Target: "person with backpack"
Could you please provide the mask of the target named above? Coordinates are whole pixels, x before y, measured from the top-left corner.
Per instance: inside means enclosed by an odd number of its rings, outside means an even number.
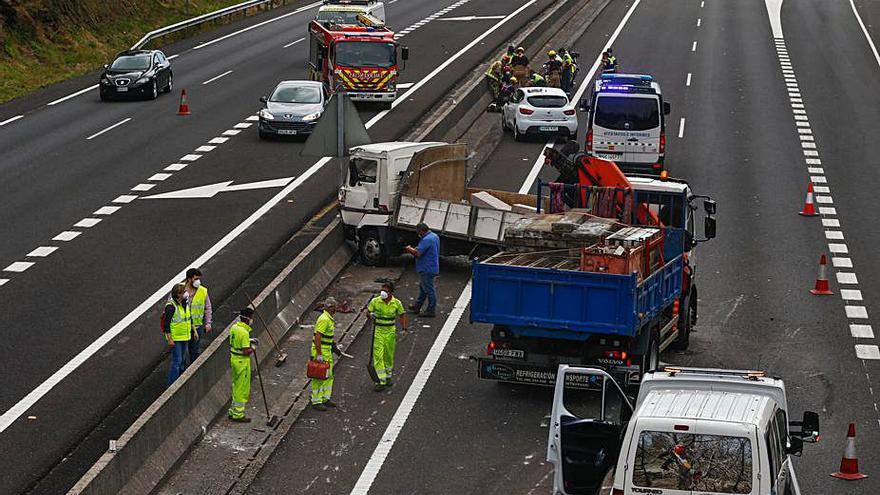
[[[163,334],[171,349],[171,363],[167,381],[168,387],[175,382],[186,368],[186,358],[189,342],[193,337],[194,329],[192,323],[191,312],[185,296],[186,290],[185,284],[179,283],[172,288],[170,300],[166,303],[161,321]]]

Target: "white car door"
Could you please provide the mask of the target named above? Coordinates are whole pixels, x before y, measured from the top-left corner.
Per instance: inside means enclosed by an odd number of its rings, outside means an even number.
[[[547,459],[554,467],[554,493],[569,495],[597,492],[609,471],[614,468],[619,454],[622,435],[633,412],[633,404],[612,377],[601,369],[560,365],[558,370],[551,415]]]

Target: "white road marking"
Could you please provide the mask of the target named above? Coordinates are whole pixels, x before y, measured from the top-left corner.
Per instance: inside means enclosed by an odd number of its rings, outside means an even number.
[[[144,197],[143,199],[180,199],[203,198],[211,198],[222,192],[253,190],[284,187],[292,181],[295,177],[285,177],[287,178],[274,179],[236,185],[232,185],[234,181],[228,181],[201,186]]]
[[[531,192],[530,190],[537,177],[545,163],[545,158],[542,151],[547,147],[551,147],[554,141],[548,141],[542,149],[527,176],[522,186],[519,191],[520,194],[527,194]]]
[[[850,329],[852,337],[856,338],[873,339],[874,335],[873,330],[871,325],[861,324],[851,324]]]
[[[52,240],[65,242],[69,242],[79,236],[83,232],[77,231],[65,231],[55,236]]]
[[[324,2],[315,2],[297,9],[293,11],[236,31],[196,46],[192,49],[197,50],[214,44],[263,26],[286,18],[314,8],[319,6]]]
[[[150,190],[156,186],[155,184],[151,184],[143,183],[135,186],[130,189],[133,191],[139,191],[141,192]]]
[[[238,123],[233,126],[234,129],[245,129],[251,127],[253,124],[250,122],[244,122],[242,123]]]
[[[407,89],[413,86],[414,83],[400,83],[396,85],[398,89]]]
[[[847,317],[853,319],[868,319],[867,309],[863,306],[846,305],[845,309]]]
[[[848,254],[848,249],[846,244],[832,243],[828,245],[830,253],[837,254]],[[838,272],[838,280],[840,280],[840,275]]]
[[[206,145],[202,145],[204,146],[199,146],[195,151],[199,153],[204,153],[212,151],[216,148],[216,146]]]
[[[695,52],[697,47],[697,41],[693,41],[692,48],[692,52]]]
[[[477,20],[493,20],[502,19],[506,16],[501,15],[489,16],[477,16],[471,15],[473,16],[452,17],[446,18],[440,18],[436,20],[441,21],[463,21],[465,22]]]
[[[173,175],[169,173],[157,173],[147,179],[150,181],[163,181],[167,179]]]
[[[221,74],[203,82],[202,85],[206,85],[234,72],[231,70],[229,70]]]
[[[3,272],[4,271],[9,272],[18,272],[16,273],[24,272],[35,264],[34,262],[15,262],[4,268]]]
[[[820,215],[836,215],[836,208],[832,207],[820,207],[819,210]]]
[[[172,60],[180,56],[178,55],[180,54],[172,54],[174,55],[166,56],[167,60]]]
[[[843,257],[832,257],[832,263],[835,268],[852,268],[853,266],[851,258]]]
[[[98,132],[86,138],[88,141],[103,134],[113,129],[126,123],[133,119],[129,117]]]
[[[680,124],[678,134],[678,138],[683,138],[685,127],[685,119],[683,116],[680,120]]]
[[[25,116],[23,115],[18,115],[13,117],[12,117],[0,122],[0,127],[1,127],[8,124],[23,118]]]
[[[27,254],[27,257],[45,257],[51,254],[58,249],[58,247],[52,246],[40,246]]]
[[[201,158],[201,155],[195,154],[188,154],[186,155],[185,155],[179,159],[181,161],[192,162],[197,160]]]
[[[879,66],[880,64],[880,55],[869,33],[853,1],[854,0],[850,0],[852,10],[865,37]]]
[[[706,2],[702,1],[701,0],[700,7],[701,8],[705,7],[704,6],[704,3]]]
[[[283,45],[283,48],[287,48],[301,42],[305,40],[305,38],[300,38],[290,43]]]
[[[4,279],[0,278],[0,286],[2,286],[9,282],[11,280],[9,279]]]
[[[811,176],[810,178],[813,183],[816,184],[826,184],[828,179],[824,176]],[[804,144],[811,144],[809,143],[801,143]]]
[[[855,273],[847,272],[836,272],[836,277],[838,284],[858,285],[858,281],[857,277]]]
[[[102,221],[102,219],[96,218],[85,218],[75,224],[74,223],[74,227],[85,228],[90,228],[96,225]]]
[[[51,102],[46,105],[48,106],[53,106],[83,94],[98,88],[100,86],[96,83],[95,85],[88,87],[67,96],[58,99]]]
[[[830,194],[830,188],[826,186],[814,186],[814,192],[817,193],[826,194]]]
[[[126,204],[135,200],[139,196],[133,195],[121,195],[112,201],[115,203]]]
[[[701,26],[701,18],[698,18],[697,21],[696,26],[699,27]]]
[[[237,135],[242,131],[238,130],[233,130],[227,130],[222,133],[222,135],[227,136],[233,136]]]
[[[825,235],[826,239],[831,240],[842,240],[844,239],[844,235],[842,231],[834,231],[828,230],[830,231],[825,231]]]
[[[823,174],[825,173],[823,168],[819,167],[808,167],[808,170],[807,168],[809,174]]]
[[[121,209],[121,207],[115,206],[104,206],[92,213],[95,215],[110,215]]]
[[[880,359],[880,348],[876,345],[855,345],[856,354],[859,359],[870,360],[875,360]]]
[[[259,119],[258,115],[250,115],[252,116],[248,116],[245,120],[251,122],[258,121]],[[399,85],[398,86],[399,88]]]
[[[692,77],[692,73],[688,73],[687,76],[686,83],[686,85],[688,88],[691,84]]]
[[[182,163],[174,163],[164,168],[165,171],[178,171],[183,169],[187,167],[188,164]]]
[[[419,397],[427,383],[452,334],[469,304],[471,293],[471,283],[468,282],[458,299],[413,380],[405,395],[352,490],[350,495],[367,495],[373,483],[412,411]]]
[[[228,137],[214,137],[216,138],[212,138],[209,142],[211,144],[222,144],[226,143],[229,139]]]
[[[840,294],[842,298],[847,301],[862,301],[863,297],[861,291],[856,289],[841,289]]]
[[[186,269],[192,266],[203,266],[218,253],[224,249],[250,227],[330,162],[332,158],[324,157],[317,161],[302,174],[266,202],[202,254],[194,260],[183,265],[183,269],[164,284],[109,329],[92,340],[90,344],[72,358],[0,416],[0,434],[4,431],[63,380],[125,330],[138,318],[167,296],[172,287],[185,277]],[[530,0],[484,34],[455,54],[413,86],[407,94],[411,94],[441,72],[452,63],[516,15],[535,4],[537,0]],[[385,110],[367,123],[372,126],[388,114]],[[639,4],[641,0],[636,0],[630,11]],[[123,202],[133,201],[137,196],[130,196],[131,200]],[[399,104],[404,100],[398,99],[394,103]],[[321,5],[317,1],[313,6]]]
[[[840,227],[840,223],[839,220],[835,219],[827,219],[823,218],[822,223],[823,227]]]

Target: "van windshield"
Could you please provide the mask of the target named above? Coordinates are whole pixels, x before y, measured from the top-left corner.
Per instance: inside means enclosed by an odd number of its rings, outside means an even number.
[[[660,431],[642,431],[633,461],[632,482],[634,486],[661,489],[671,489],[730,494],[748,494],[752,492],[753,480],[753,453],[750,439],[743,437]]]
[[[594,125],[614,130],[643,131],[660,127],[659,99],[654,98],[611,96],[600,96],[596,105]]]

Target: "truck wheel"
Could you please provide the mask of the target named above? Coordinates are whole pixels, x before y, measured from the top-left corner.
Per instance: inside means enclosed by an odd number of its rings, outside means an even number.
[[[679,315],[677,326],[678,326],[678,334],[675,341],[673,341],[670,347],[674,350],[679,351],[683,351],[688,348],[692,322],[692,312],[691,297],[685,297],[680,303],[679,307],[684,309]]]
[[[642,361],[641,370],[641,374],[643,375],[648,372],[654,371],[659,368],[659,360],[660,356],[658,332],[652,328],[650,340],[648,346],[648,350]]]
[[[388,256],[386,248],[380,239],[378,233],[374,230],[368,230],[360,233],[359,254],[363,263],[369,266],[382,266],[386,265]]]

